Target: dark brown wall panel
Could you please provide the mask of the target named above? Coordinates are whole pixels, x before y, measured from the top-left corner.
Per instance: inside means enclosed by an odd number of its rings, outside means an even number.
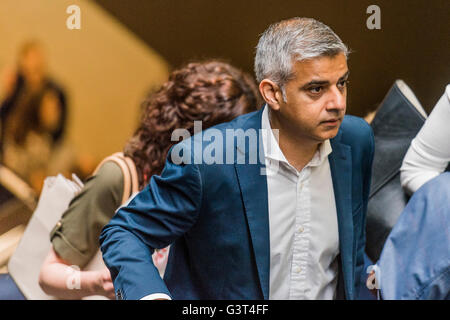
[[[411,0],[371,1],[364,0],[350,1],[322,0],[323,1],[283,0],[274,1],[266,0],[147,0],[95,0],[102,6],[166,58],[175,67],[189,60],[201,58],[220,57],[225,59],[249,72],[253,72],[253,61],[254,51],[259,35],[272,22],[295,16],[306,16],[318,19],[332,27],[335,31],[353,51],[348,62],[351,70],[348,113],[361,116],[380,102],[396,78],[401,78],[411,87],[428,113],[437,101],[450,79],[449,59],[450,55],[450,25],[449,21],[450,1],[446,0],[415,1]],[[366,8],[372,4],[377,4],[381,9],[381,30],[369,30],[366,26],[367,17]]]

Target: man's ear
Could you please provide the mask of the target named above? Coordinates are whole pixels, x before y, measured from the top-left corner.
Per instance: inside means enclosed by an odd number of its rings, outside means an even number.
[[[264,79],[260,82],[259,86],[259,90],[263,98],[268,105],[274,110],[279,110],[281,106],[282,103],[284,103],[283,96],[281,89],[277,84],[272,81],[268,79]]]

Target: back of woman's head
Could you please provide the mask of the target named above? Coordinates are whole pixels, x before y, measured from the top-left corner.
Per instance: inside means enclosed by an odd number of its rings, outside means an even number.
[[[171,141],[172,132],[176,129],[186,129],[193,135],[194,121],[202,121],[202,128],[206,129],[217,124],[229,121],[242,114],[256,110],[261,101],[255,82],[251,76],[224,62],[212,61],[190,63],[184,67],[172,72],[167,82],[155,93],[149,96],[144,102],[141,122],[135,134],[126,145],[124,150],[125,155],[132,157],[137,167],[141,187],[147,183],[152,174],[158,174],[162,171],[167,153],[170,148],[175,142]]]

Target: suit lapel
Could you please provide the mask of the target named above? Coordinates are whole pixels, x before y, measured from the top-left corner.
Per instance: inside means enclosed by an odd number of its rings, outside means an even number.
[[[270,236],[269,231],[268,208],[267,180],[265,175],[261,175],[261,170],[264,166],[264,158],[259,158],[257,164],[248,164],[249,148],[240,149],[237,145],[237,153],[241,152],[245,154],[246,164],[235,164],[236,171],[245,209],[259,279],[264,299],[269,299],[270,263]],[[333,151],[329,156],[329,160],[337,211],[341,262],[344,281],[345,293],[347,298],[353,297],[353,229],[352,206],[352,168],[351,147],[339,142],[340,134],[330,141]],[[244,130],[250,129],[257,130],[258,144],[257,152],[263,153],[260,133],[262,110],[253,114],[240,128]]]
[[[351,150],[350,146],[340,143],[339,140],[340,134],[330,141],[333,151],[329,156],[329,160],[335,197],[338,221],[339,243],[342,269],[344,280],[345,292],[348,299],[353,297],[353,229],[352,206],[352,165]]]
[[[244,155],[246,160],[244,164],[235,164],[236,171],[243,201],[255,259],[261,288],[264,299],[269,299],[270,241],[268,214],[268,205],[267,182],[266,176],[261,174],[261,169],[264,168],[264,157],[258,159],[257,164],[249,164],[249,151],[250,147],[242,148],[238,144],[235,151]],[[241,127],[245,131],[248,129],[257,130],[258,143],[257,152],[263,152],[258,148],[263,148],[260,135],[262,109],[251,116]],[[251,152],[256,152],[254,148]]]

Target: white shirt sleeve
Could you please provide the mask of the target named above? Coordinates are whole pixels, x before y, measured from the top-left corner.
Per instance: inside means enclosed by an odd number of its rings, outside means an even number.
[[[430,115],[417,135],[412,141],[403,161],[401,169],[401,182],[403,187],[408,193],[412,194],[424,184],[444,171],[450,160],[450,84],[448,84],[444,93],[432,111]]]
[[[139,300],[153,300],[160,299],[171,300],[171,299],[167,294],[161,293],[156,293],[152,294],[145,296]]]

